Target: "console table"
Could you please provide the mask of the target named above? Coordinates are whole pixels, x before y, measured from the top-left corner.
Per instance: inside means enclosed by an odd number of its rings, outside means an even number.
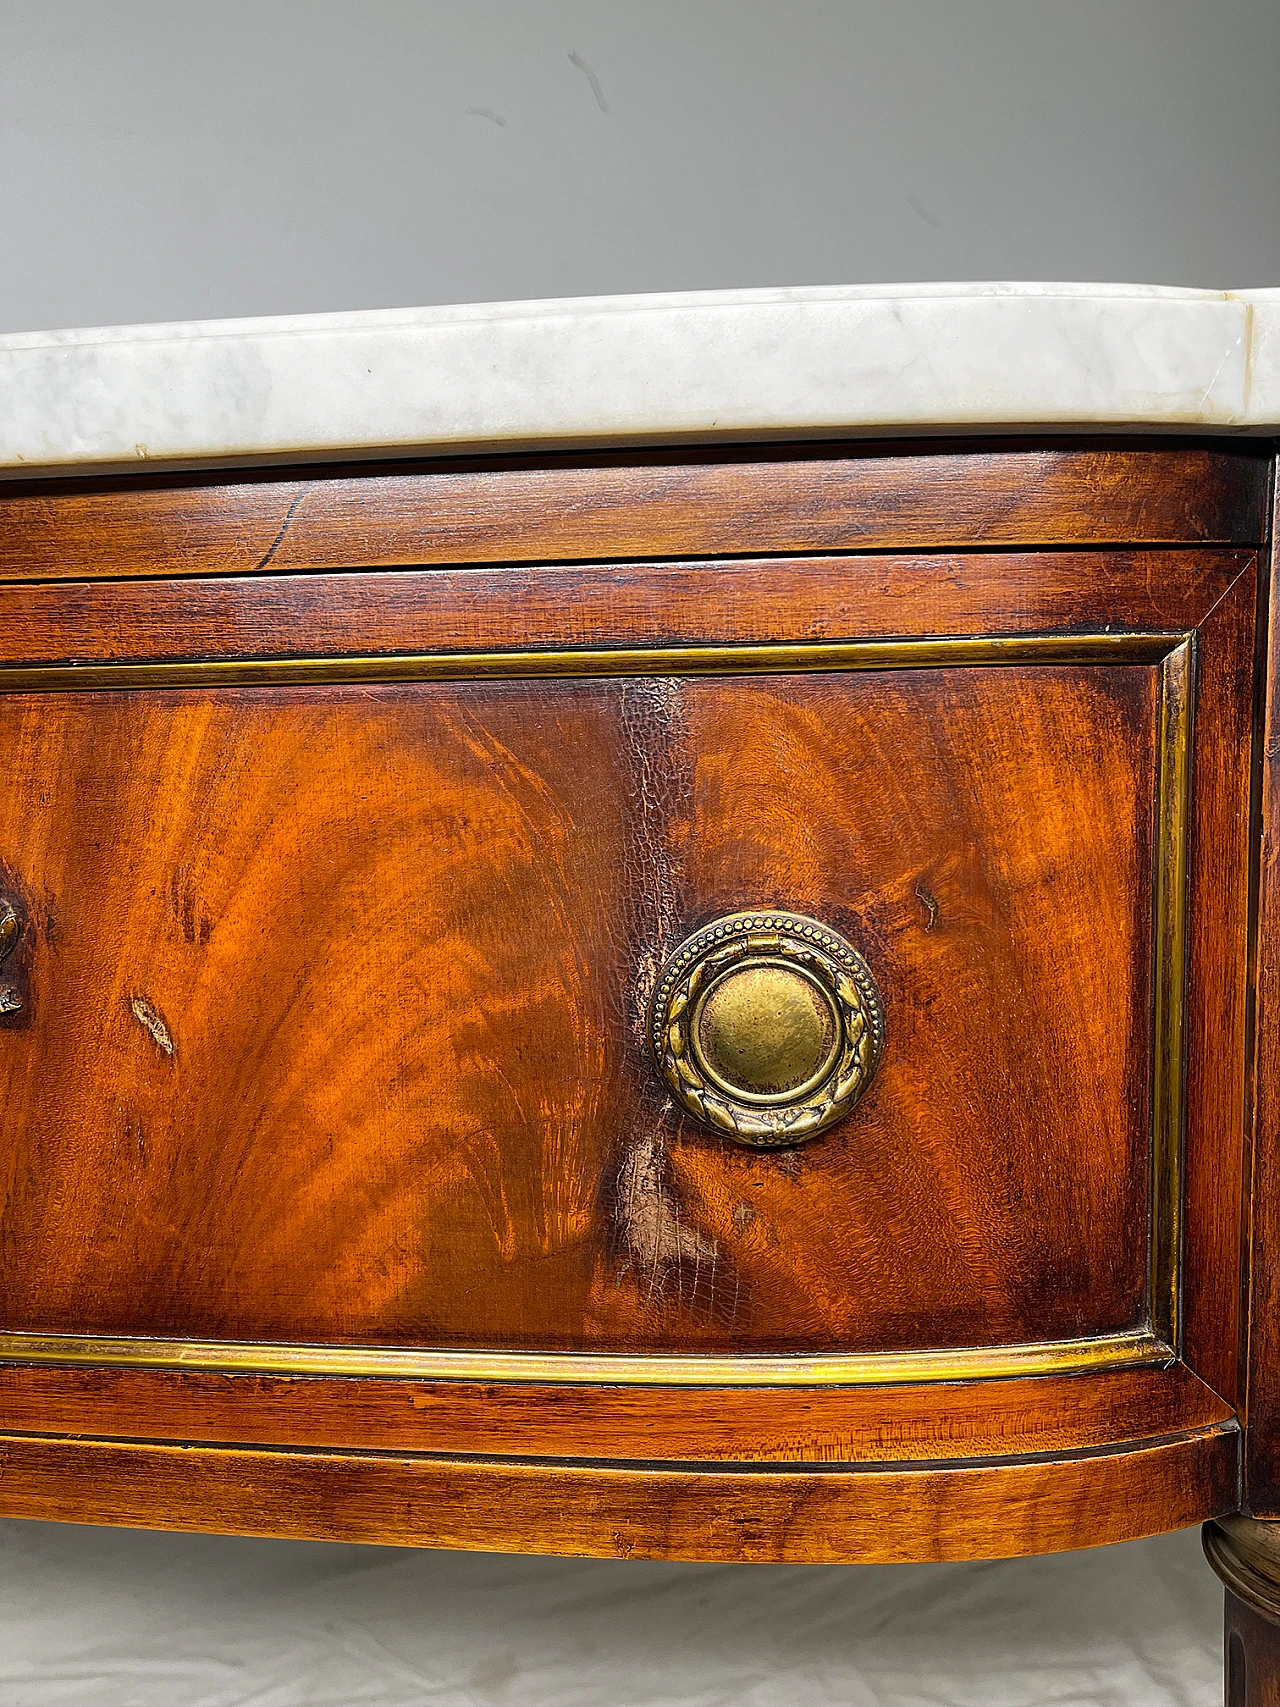
[[[958,1560],[1077,1548],[1205,1522],[1208,1558],[1226,1583],[1229,1707],[1280,1702],[1280,675],[1270,523],[1280,411],[1280,295],[1065,285],[726,292],[25,335],[0,342],[0,1088],[4,1110],[0,1333],[0,1515],[259,1534],[631,1557],[830,1561]]]

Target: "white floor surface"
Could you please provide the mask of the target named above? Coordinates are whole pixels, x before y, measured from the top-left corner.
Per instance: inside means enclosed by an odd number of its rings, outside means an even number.
[[[0,1707],[602,1707],[1220,1707],[1221,1589],[1201,1558],[1196,1531],[1116,1547],[1030,1560],[950,1566],[723,1566],[549,1559],[176,1535],[13,1521],[0,1524]]]

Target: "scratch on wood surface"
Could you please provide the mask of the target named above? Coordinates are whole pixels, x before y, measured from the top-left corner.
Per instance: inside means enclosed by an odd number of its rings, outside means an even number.
[[[618,1211],[622,1238],[649,1297],[662,1293],[668,1268],[685,1261],[699,1267],[705,1261],[715,1264],[716,1250],[696,1228],[681,1223],[676,1205],[663,1180],[663,1150],[657,1139],[650,1137],[637,1142],[625,1158],[618,1177]]]
[[[140,1122],[130,1116],[126,1121],[126,1135],[136,1154],[137,1164],[141,1167],[145,1167],[148,1160],[148,1149],[144,1130]]]
[[[633,973],[628,985],[625,1021],[634,1041],[631,1064],[639,1083],[626,1115],[614,1185],[613,1215],[620,1261],[614,1272],[616,1285],[628,1274],[647,1306],[664,1309],[673,1307],[708,1321],[735,1322],[742,1292],[741,1279],[715,1239],[691,1221],[694,1213],[669,1180],[666,1140],[678,1121],[649,1055],[646,1011],[660,969],[679,938],[685,907],[685,852],[694,816],[696,759],[687,723],[684,686],[678,679],[658,677],[623,683],[620,694],[621,727],[631,785],[622,888],[631,902],[625,933],[634,947]]]
[[[147,1032],[159,1050],[171,1060],[176,1052],[175,1042],[167,1023],[152,1002],[145,995],[135,994],[129,1001],[130,1010],[137,1021]]]
[[[926,931],[931,931],[937,923],[940,911],[939,905],[935,897],[922,883],[918,883],[915,888],[915,895],[925,909],[927,914],[926,922],[924,927]]]
[[[253,567],[255,573],[264,569],[273,559],[283,543],[293,520],[299,508],[314,486],[315,482],[307,482],[300,489],[289,506],[278,532],[271,544]]]

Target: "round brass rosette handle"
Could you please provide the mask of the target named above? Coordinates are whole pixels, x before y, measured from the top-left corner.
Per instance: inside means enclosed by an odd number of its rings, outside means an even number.
[[[649,1014],[649,1039],[657,1065],[681,1109],[702,1124],[745,1145],[764,1149],[791,1145],[813,1137],[852,1111],[875,1073],[884,1040],[884,1013],[877,985],[861,955],[838,934],[810,918],[783,912],[765,911],[726,915],[689,936],[670,958],[655,987]]]

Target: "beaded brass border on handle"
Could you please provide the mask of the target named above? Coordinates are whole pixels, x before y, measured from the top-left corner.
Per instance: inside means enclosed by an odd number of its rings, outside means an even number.
[[[883,1048],[885,1020],[878,987],[862,956],[842,937],[816,920],[787,912],[763,911],[727,915],[695,932],[676,950],[655,987],[649,1018],[650,1043],[658,1068],[681,1109],[701,1124],[751,1148],[777,1148],[813,1138],[852,1111],[872,1079]],[[811,983],[830,1011],[834,1036],[821,1036],[820,1004],[809,1032],[795,1041],[813,1071],[796,1068],[794,1088],[764,1094],[724,1080],[709,1063],[699,1040],[699,1020],[710,992],[734,977],[768,968],[785,984]],[[768,1016],[745,1011],[736,1016],[740,1029],[748,1030]]]

